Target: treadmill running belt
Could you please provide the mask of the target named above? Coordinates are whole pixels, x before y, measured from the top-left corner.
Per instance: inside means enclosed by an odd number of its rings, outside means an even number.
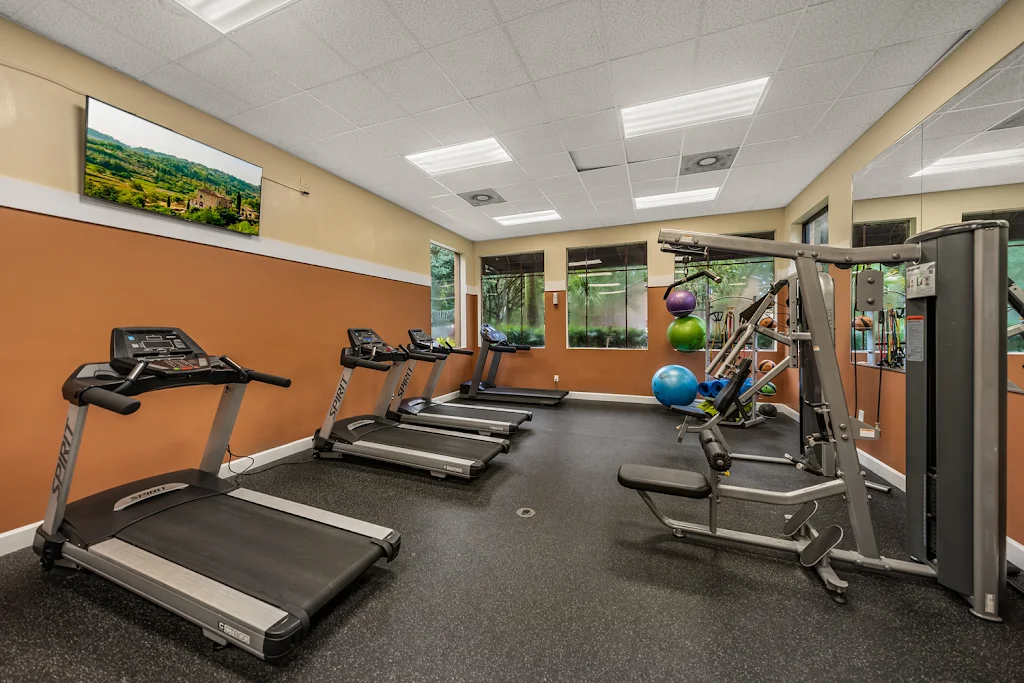
[[[455,404],[444,403],[440,404],[433,404],[419,414],[440,415],[458,418],[466,418],[489,421],[509,423],[519,425],[526,421],[526,415],[520,413],[487,411]]]
[[[485,389],[485,393],[494,394],[519,396],[543,399],[561,399],[566,397],[568,392],[564,390],[552,390],[496,386]]]
[[[168,509],[134,523],[117,534],[117,538],[284,610],[297,606],[310,617],[377,560],[384,556],[384,549],[366,537],[301,517],[281,512],[226,495],[217,495]]]
[[[503,447],[497,443],[409,429],[396,427],[392,428],[374,430],[360,440],[366,443],[375,443],[428,452],[453,457],[488,462],[503,451]]]

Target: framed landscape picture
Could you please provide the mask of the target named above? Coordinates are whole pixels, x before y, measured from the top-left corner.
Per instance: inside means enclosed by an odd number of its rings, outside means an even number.
[[[83,187],[87,196],[215,227],[252,235],[259,235],[262,174],[260,167],[90,97],[87,102],[84,178]]]

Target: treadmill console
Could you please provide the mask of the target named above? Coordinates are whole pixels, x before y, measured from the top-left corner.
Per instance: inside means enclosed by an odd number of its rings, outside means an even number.
[[[417,348],[426,351],[434,351],[438,347],[442,347],[431,336],[421,329],[411,329],[408,331],[411,343]]]
[[[352,351],[354,355],[365,360],[389,361],[394,360],[405,360],[406,356],[400,349],[393,347],[383,340],[374,330],[367,328],[349,328],[348,334]]]
[[[149,328],[114,328],[111,333],[110,366],[123,374],[129,374],[141,360],[147,362],[146,373],[161,376],[179,376],[205,373],[220,365],[219,360],[209,356],[194,341],[178,328],[153,327]]]
[[[492,344],[501,344],[506,343],[508,339],[506,335],[495,328],[488,324],[483,324],[481,327],[481,335],[484,340]]]

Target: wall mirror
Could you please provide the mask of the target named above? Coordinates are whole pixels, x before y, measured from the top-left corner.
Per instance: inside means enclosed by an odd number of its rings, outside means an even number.
[[[852,247],[900,243],[912,234],[948,224],[979,218],[1005,219],[1010,223],[1009,276],[1024,287],[1024,44],[853,175],[853,220]],[[905,265],[877,264],[870,267],[881,271],[884,285],[883,311],[875,312],[850,311],[851,359],[854,363],[898,371],[903,371],[905,340]],[[1024,384],[1023,356],[1010,359],[1010,383]],[[1007,339],[1010,354],[1024,354],[1024,334]],[[1012,308],[1007,313],[1008,330],[1022,320]]]

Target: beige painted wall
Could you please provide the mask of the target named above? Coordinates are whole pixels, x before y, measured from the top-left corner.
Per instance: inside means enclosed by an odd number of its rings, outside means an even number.
[[[608,245],[633,242],[648,242],[648,275],[657,282],[674,276],[674,259],[672,255],[661,252],[657,240],[660,229],[674,229],[698,232],[721,233],[738,233],[779,230],[783,227],[783,209],[771,210],[711,216],[528,236],[475,243],[475,253],[477,257],[540,251],[545,251],[545,277],[550,289],[565,289],[566,271],[566,249],[572,247]],[[550,283],[561,284],[551,288]],[[479,285],[479,278],[472,284]]]
[[[0,120],[0,175],[78,193],[81,188],[85,93],[263,167],[265,177],[297,188],[300,177],[310,185],[308,198],[272,182],[264,181],[260,235],[419,273],[429,273],[429,241],[436,240],[472,256],[472,242],[456,234],[152,88],[14,24],[0,18],[0,103],[14,104],[15,120]],[[467,258],[471,274],[475,268],[475,259]],[[39,75],[31,75],[7,66],[23,69]]]
[[[785,223],[790,240],[799,241],[799,224],[827,200],[829,207],[829,225],[830,243],[837,245],[849,244],[852,225],[852,175],[973,81],[1019,46],[1024,39],[1024,0],[1008,0],[1004,5],[853,144],[785,208]]]
[[[932,229],[944,225],[961,222],[963,213],[1024,208],[1024,183],[998,186],[904,196],[853,201],[853,219],[855,223],[899,219],[912,219],[915,232]]]

